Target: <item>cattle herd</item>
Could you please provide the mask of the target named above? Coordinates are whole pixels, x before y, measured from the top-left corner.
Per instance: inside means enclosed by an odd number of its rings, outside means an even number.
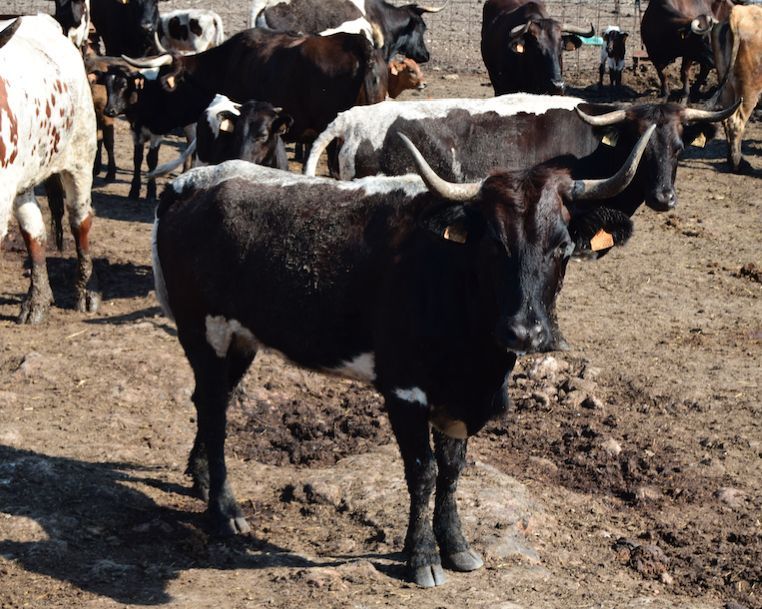
[[[762,89],[762,7],[734,5],[730,0],[650,0],[642,21],[642,38],[660,79],[664,101],[621,106],[564,96],[562,52],[577,48],[596,33],[592,25],[560,23],[539,0],[487,0],[483,7],[481,50],[496,98],[395,101],[401,90],[426,86],[419,64],[427,62],[424,15],[448,8],[410,4],[397,7],[383,0],[252,0],[249,28],[226,38],[222,21],[213,11],[194,9],[159,15],[157,0],[55,0],[55,16],[20,16],[0,22],[0,237],[15,214],[31,261],[31,282],[18,319],[22,323],[42,323],[52,302],[45,261],[46,228],[33,188],[44,184],[59,242],[66,209],[78,256],[77,309],[96,312],[100,297],[89,248],[92,179],[101,171],[101,144],[108,157],[106,180],[115,179],[114,117],[126,116],[134,142],[134,170],[129,197],[140,199],[144,145],[149,142],[147,200],[157,199],[156,177],[184,165],[187,171],[170,183],[158,198],[152,243],[156,295],[170,318],[195,375],[196,438],[188,461],[195,491],[207,501],[211,528],[225,536],[250,530],[227,479],[224,452],[227,403],[261,346],[275,349],[300,366],[369,382],[382,394],[403,459],[410,500],[406,549],[410,579],[425,588],[445,583],[444,568],[471,572],[484,564],[462,534],[455,495],[469,437],[508,407],[508,376],[521,354],[566,348],[554,307],[571,257],[597,259],[632,235],[632,216],[642,203],[657,212],[675,208],[678,160],[684,148],[712,137],[717,123],[724,122],[733,170],[750,169],[741,155],[742,135]],[[603,32],[599,85],[608,69],[612,88],[622,85],[627,33],[611,26]],[[710,70],[717,68],[719,88],[700,108],[671,102],[664,67],[680,56],[683,101],[700,96]],[[161,138],[178,129],[185,130],[189,145],[177,160],[157,168]],[[285,141],[303,148],[304,175],[289,172]],[[702,67],[696,84],[688,86],[689,68],[694,61]],[[328,177],[316,176],[322,154],[327,151]]]

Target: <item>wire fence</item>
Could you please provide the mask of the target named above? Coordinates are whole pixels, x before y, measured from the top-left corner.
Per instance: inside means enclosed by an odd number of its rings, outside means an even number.
[[[426,41],[431,54],[430,66],[453,72],[486,73],[480,54],[480,43],[483,0],[450,0],[440,13],[424,15],[428,26]],[[616,25],[629,34],[627,45],[629,53],[641,48],[640,29],[640,2],[636,0],[544,0],[550,16],[560,21],[583,26],[592,23],[597,35],[609,25]],[[250,4],[250,0],[169,0],[160,2],[160,10],[164,12],[178,8],[208,8],[216,11],[222,16],[228,35],[247,27]],[[587,72],[597,73],[600,51],[598,46],[584,44],[579,50],[564,53],[565,73],[579,78]],[[53,12],[53,0],[5,0],[5,13],[20,13]],[[421,4],[442,4],[445,0],[419,0]],[[407,4],[412,0],[392,0],[397,5]],[[647,0],[642,1],[642,11],[647,6]]]

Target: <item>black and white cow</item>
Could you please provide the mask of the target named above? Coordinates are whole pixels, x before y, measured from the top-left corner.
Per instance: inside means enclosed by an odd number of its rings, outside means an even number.
[[[96,148],[96,129],[93,105],[81,55],[63,34],[60,26],[50,15],[24,16],[11,22],[0,22],[0,239],[5,236],[12,213],[18,221],[32,264],[30,289],[21,306],[19,323],[37,323],[43,320],[53,299],[47,273],[45,252],[46,228],[34,191],[35,186],[51,179],[63,190],[78,254],[78,273],[75,285],[78,311],[96,311],[100,301],[89,250],[89,234],[93,217],[91,202],[92,169]]]
[[[296,31],[313,34],[328,35],[338,32],[361,34],[383,51],[384,58],[387,62],[399,53],[419,63],[429,61],[429,53],[425,45],[424,37],[426,25],[422,18],[422,14],[439,12],[443,7],[431,7],[413,3],[402,6],[396,6],[384,0],[253,0],[250,15],[249,25],[281,31]]]
[[[149,178],[167,174],[186,162],[190,155],[196,154],[195,166],[215,165],[225,161],[237,159],[277,169],[288,170],[288,160],[284,143],[281,136],[287,132],[293,121],[281,108],[275,108],[270,103],[251,100],[243,104],[239,104],[222,95],[218,94],[196,123],[196,138],[177,159],[158,167],[148,175]]]
[[[607,26],[603,33],[603,44],[601,50],[599,70],[599,86],[603,87],[603,80],[606,69],[608,69],[610,82],[612,88],[621,88],[622,76],[625,66],[626,45],[625,45],[628,34],[624,32],[617,26]]]
[[[410,577],[422,587],[444,584],[443,566],[459,571],[476,570],[484,564],[462,533],[454,495],[465,460],[467,438],[508,407],[508,379],[518,353],[548,350],[551,340],[550,307],[576,242],[588,242],[601,230],[609,236],[608,247],[625,242],[632,228],[628,217],[599,208],[596,200],[625,188],[654,129],[650,128],[616,176],[603,180],[574,180],[566,170],[541,165],[522,172],[498,172],[471,184],[451,184],[438,177],[410,143],[420,176],[377,177],[349,182],[303,176],[236,161],[190,171],[173,181],[161,196],[153,231],[153,263],[157,295],[165,312],[176,320],[178,336],[194,372],[198,429],[188,464],[197,491],[208,500],[208,513],[218,534],[233,534],[250,530],[227,479],[224,452],[226,408],[231,395],[262,345],[278,350],[300,366],[370,382],[382,394],[401,451],[410,497],[409,523],[406,544]],[[428,499],[436,486],[433,524]],[[432,424],[435,449],[429,444]]]
[[[55,8],[54,17],[61,26],[66,37],[70,39],[77,48],[82,49],[87,39],[90,22],[90,0],[55,0]]]
[[[225,40],[223,23],[221,17],[213,11],[206,9],[179,9],[160,15],[157,32],[161,53],[166,49],[182,53],[198,53],[219,45]]]

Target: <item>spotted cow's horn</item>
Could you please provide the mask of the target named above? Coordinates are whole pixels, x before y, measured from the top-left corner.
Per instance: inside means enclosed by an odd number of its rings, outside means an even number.
[[[595,35],[595,30],[591,22],[589,29],[583,27],[571,25],[566,23],[562,23],[561,27],[562,33],[575,34],[585,37],[591,37]]]
[[[0,48],[2,48],[12,37],[20,26],[21,22],[21,18],[16,18],[0,32]]]
[[[607,198],[617,195],[629,185],[635,175],[640,160],[657,125],[651,125],[640,138],[622,167],[615,175],[607,179],[589,180],[575,180],[572,189],[572,200],[599,199]]]
[[[419,174],[429,189],[448,200],[465,202],[475,198],[481,189],[481,182],[469,183],[451,183],[446,181],[437,175],[408,137],[401,133],[398,134],[411,153],[418,169]]]
[[[625,120],[626,116],[625,110],[617,110],[598,116],[589,115],[584,112],[578,107],[574,108],[582,120],[591,125],[599,127],[606,126],[610,126],[616,124]]]
[[[154,68],[172,64],[174,58],[169,54],[163,54],[153,58],[145,58],[137,59],[131,58],[125,55],[121,55],[122,59],[132,66],[141,69]]]
[[[743,101],[743,98],[739,98],[735,103],[724,109],[716,111],[710,111],[691,108],[686,108],[682,114],[682,121],[687,123],[688,122],[705,121],[710,122],[716,122],[724,120],[730,117],[737,109]]]

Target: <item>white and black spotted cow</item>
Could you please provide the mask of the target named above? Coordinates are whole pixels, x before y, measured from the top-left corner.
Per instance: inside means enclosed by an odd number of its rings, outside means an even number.
[[[11,214],[16,216],[32,262],[31,285],[22,305],[19,322],[36,323],[43,320],[52,300],[45,260],[46,229],[33,187],[52,177],[59,179],[65,194],[71,229],[75,239],[79,263],[76,284],[77,308],[82,311],[97,310],[99,299],[89,249],[89,236],[93,215],[91,205],[92,168],[96,150],[96,124],[90,89],[81,57],[54,19],[46,15],[22,17],[11,22],[0,22],[0,238],[5,236]]]
[[[221,18],[216,12],[206,9],[179,9],[160,15],[157,33],[160,45],[159,52],[174,51],[186,54],[201,52],[221,44],[225,39],[223,23]]]
[[[65,34],[79,50],[83,48],[88,36],[90,21],[90,0],[55,0],[55,9],[54,16],[61,26]]]
[[[608,68],[611,87],[617,89],[621,87],[622,77],[625,65],[626,46],[625,45],[628,34],[621,31],[619,27],[610,25],[606,27],[603,33],[603,37],[604,43],[601,48],[599,72],[599,86],[603,87],[603,78],[606,70]]]
[[[443,566],[462,572],[477,569],[484,563],[462,534],[454,493],[465,458],[467,438],[508,407],[508,378],[518,353],[547,350],[552,339],[548,310],[575,244],[604,231],[610,246],[627,240],[632,226],[628,217],[600,209],[596,200],[625,188],[654,128],[650,128],[616,176],[601,180],[573,180],[565,170],[542,165],[523,172],[495,172],[485,179],[466,184],[447,183],[435,174],[411,143],[420,176],[376,177],[348,182],[297,175],[239,161],[192,170],[173,181],[161,196],[153,232],[153,262],[157,294],[165,312],[176,320],[178,336],[194,372],[198,430],[188,465],[197,491],[208,500],[209,515],[217,532],[230,535],[250,529],[227,480],[224,452],[226,410],[229,398],[262,345],[279,351],[300,366],[370,382],[382,394],[401,451],[411,500],[406,545],[410,577],[423,587],[444,584]],[[436,486],[433,524],[428,499]]]
[[[259,27],[282,31],[296,31],[311,34],[328,35],[340,32],[364,35],[369,41],[382,50],[385,60],[389,61],[398,53],[421,63],[429,61],[429,53],[425,45],[424,37],[426,25],[422,18],[422,14],[439,12],[445,6],[437,7],[425,6],[413,3],[402,6],[396,6],[384,0],[252,0],[249,27]]]

